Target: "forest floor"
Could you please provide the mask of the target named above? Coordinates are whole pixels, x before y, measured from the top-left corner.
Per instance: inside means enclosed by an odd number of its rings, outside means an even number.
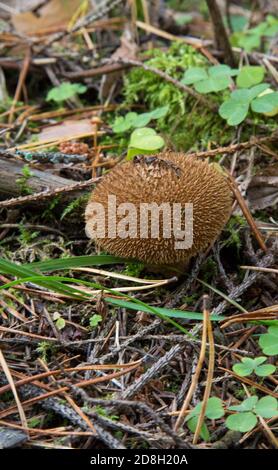
[[[215,9],[216,2],[138,1],[69,2],[66,9],[63,0],[26,1],[26,11],[18,11],[17,2],[0,2],[0,394],[0,447],[102,449],[277,448],[278,384],[277,366],[278,348],[278,155],[277,151],[278,81],[278,22],[276,2],[218,2],[220,9]],[[141,262],[120,259],[102,251],[86,236],[84,212],[91,191],[127,154],[157,153],[161,148],[182,152],[218,165],[228,176],[234,199],[231,217],[213,246],[191,260],[186,270],[174,274],[153,273]],[[149,147],[133,143],[137,130],[153,129]]]

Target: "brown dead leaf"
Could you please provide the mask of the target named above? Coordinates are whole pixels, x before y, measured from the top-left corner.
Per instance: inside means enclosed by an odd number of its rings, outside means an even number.
[[[96,130],[96,126],[91,123],[90,119],[82,119],[80,120],[67,120],[59,124],[52,126],[45,127],[39,135],[38,133],[38,138],[39,142],[46,141],[52,141],[58,140],[72,136],[76,137],[81,136],[85,134],[94,134]]]
[[[37,10],[37,15],[30,11],[12,15],[12,23],[17,32],[30,36],[39,36],[60,31],[66,29],[69,21],[77,9],[81,2],[81,0],[51,0]]]
[[[263,171],[259,173],[252,178],[247,192],[247,196],[250,208],[252,211],[264,209],[268,207],[273,207],[278,204],[278,164],[273,164],[268,167]]]

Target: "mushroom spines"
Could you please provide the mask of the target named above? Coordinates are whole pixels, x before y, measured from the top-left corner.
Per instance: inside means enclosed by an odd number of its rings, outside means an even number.
[[[114,255],[140,260],[148,264],[172,264],[187,260],[196,254],[206,249],[215,239],[221,231],[229,216],[231,209],[232,197],[226,177],[213,165],[208,163],[180,153],[166,152],[151,156],[140,156],[131,161],[119,164],[107,174],[92,193],[91,198],[86,209],[86,232],[89,237],[93,237],[102,248]],[[191,203],[193,208],[193,242],[191,247],[186,249],[177,249],[173,229],[169,238],[164,236],[163,217],[159,217],[159,226],[157,230],[157,237],[140,237],[140,212],[143,204],[154,204],[159,207],[164,203],[169,204],[171,208],[176,204],[185,205]],[[124,232],[124,209],[118,214],[121,204],[132,203],[137,212],[129,217],[129,230],[133,224],[134,234],[137,229],[137,236],[122,236]],[[122,232],[117,230],[116,236],[108,235],[109,216],[114,217],[117,228],[122,226]],[[95,226],[104,222],[104,236],[95,236]],[[109,197],[114,196],[114,214],[109,213]],[[100,203],[104,209],[99,214],[95,214],[95,203]],[[183,215],[181,221],[185,222],[187,215]],[[151,224],[150,213],[147,222]],[[171,224],[173,221],[173,214],[171,214]]]

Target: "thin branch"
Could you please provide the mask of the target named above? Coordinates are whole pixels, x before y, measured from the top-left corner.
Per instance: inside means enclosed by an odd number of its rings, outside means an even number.
[[[0,363],[3,370],[5,374],[15,399],[16,404],[21,421],[23,427],[28,428],[28,425],[24,410],[19,398],[13,379],[6,361],[1,349],[0,350]]]
[[[267,248],[265,244],[264,240],[259,230],[245,201],[241,194],[241,193],[234,179],[230,174],[228,177],[228,181],[229,185],[233,192],[242,211],[250,227],[253,232],[255,237],[257,240],[259,245],[264,252],[267,252]]]
[[[0,208],[4,208],[9,207],[16,206],[32,202],[36,202],[39,200],[45,199],[58,196],[58,195],[78,190],[86,188],[100,181],[101,178],[93,178],[83,182],[77,182],[77,183],[62,187],[52,190],[43,191],[34,194],[11,199],[0,202]]]

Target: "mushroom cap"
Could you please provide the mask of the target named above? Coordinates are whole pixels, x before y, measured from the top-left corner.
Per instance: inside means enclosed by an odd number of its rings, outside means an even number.
[[[117,256],[138,260],[150,265],[171,265],[186,262],[193,256],[203,251],[212,244],[223,228],[230,214],[232,205],[232,196],[226,177],[215,165],[181,153],[169,152],[164,152],[153,156],[143,156],[135,157],[133,161],[127,161],[116,166],[106,175],[93,191],[85,211],[86,225],[86,232],[89,238],[94,238],[99,246],[108,252]],[[158,232],[156,237],[142,238],[139,225],[140,221],[140,209],[143,203],[170,204],[171,212],[170,233],[165,238],[162,213],[158,220]],[[191,203],[193,208],[193,244],[187,248],[177,248],[177,236],[173,229],[173,203],[184,205]],[[119,206],[124,203],[132,203],[136,209],[136,213],[122,210],[119,215]],[[108,232],[110,217],[116,221],[117,233]],[[182,209],[181,214],[182,228],[187,221],[188,213]],[[115,204],[114,210],[108,202],[108,196],[114,196]],[[102,225],[106,229],[101,235],[96,234],[96,229]],[[97,211],[95,203],[100,203],[104,211]],[[149,229],[151,226],[151,214],[148,213]],[[136,230],[131,234],[130,229]]]

